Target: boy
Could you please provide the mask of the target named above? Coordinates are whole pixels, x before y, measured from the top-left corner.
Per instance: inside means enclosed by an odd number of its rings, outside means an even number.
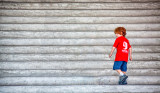
[[[130,50],[130,56],[129,58],[131,62],[132,58],[132,49],[128,39],[126,38],[125,37],[126,33],[126,29],[123,27],[117,27],[114,32],[115,33],[117,38],[116,39],[112,48],[111,52],[109,56],[109,58],[111,58],[113,51],[114,53],[115,48],[117,48],[117,51],[113,67],[113,70],[116,70],[119,74],[120,75],[119,78],[119,85],[123,85],[127,84],[126,78],[127,80],[128,76],[126,75],[127,67],[128,57],[128,53]]]

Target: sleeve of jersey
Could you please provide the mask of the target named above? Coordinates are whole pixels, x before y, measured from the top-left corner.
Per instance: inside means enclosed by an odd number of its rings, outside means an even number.
[[[117,48],[119,41],[118,43],[118,39],[116,39],[113,45],[113,47],[116,47]]]

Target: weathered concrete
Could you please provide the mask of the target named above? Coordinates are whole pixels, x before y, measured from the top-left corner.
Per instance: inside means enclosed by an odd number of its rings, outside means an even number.
[[[98,23],[102,24],[105,23],[112,23],[119,24],[126,23],[124,24],[129,23],[133,23],[137,24],[142,23],[160,23],[160,16],[147,16],[145,17],[1,17],[0,19],[0,23],[17,24],[21,23],[32,24],[37,24],[35,23],[41,24],[48,23],[52,24],[50,23],[56,24],[54,23],[58,24],[62,23],[62,24],[66,23],[70,24],[69,23],[73,24],[74,23],[78,24],[87,23],[97,24]]]
[[[124,3],[0,3],[0,9],[37,9],[35,10],[40,9],[38,10],[44,9],[48,9],[46,10],[53,9],[64,9],[62,10],[69,9],[101,9],[99,10],[104,9],[159,9],[160,7],[160,2],[156,2],[144,3],[135,3],[131,2],[133,3],[126,3],[128,4]]]
[[[41,85],[45,86],[48,85],[46,86],[53,85],[118,85],[118,83],[119,77],[117,76],[104,76],[100,77],[1,77],[0,80],[0,85],[6,86],[7,85],[12,85],[10,86],[16,85],[21,86],[19,85],[23,86],[22,85],[24,86],[29,85],[34,85],[34,86]],[[160,76],[129,76],[128,80],[127,78],[128,85],[158,85],[160,84]]]
[[[110,93],[114,92],[112,93],[119,92],[127,92],[132,93],[139,92],[143,93],[144,92],[150,92],[154,93],[153,92],[157,93],[160,92],[160,86],[158,85],[122,85],[124,86],[116,85],[70,85],[66,86],[0,86],[0,92],[7,93],[13,93],[14,90],[14,93],[24,93],[28,92],[35,93],[51,93],[49,92],[54,93],[52,92],[57,93],[87,93],[85,92],[90,93],[102,93],[106,92]]]
[[[51,68],[47,68],[50,69],[50,70],[39,68],[40,69],[42,70],[38,70],[38,68],[35,69],[36,70],[31,70],[34,68],[30,68],[28,71],[27,68],[19,69],[20,68],[14,69],[13,70],[13,66],[10,68],[4,68],[7,67],[2,64],[4,67],[0,69],[4,69],[6,70],[1,70],[0,72],[0,76],[3,77],[58,77],[75,76],[82,76],[80,77],[85,76],[83,77],[87,76],[91,76],[89,77],[94,76],[118,76],[118,73],[111,68],[106,67],[108,68],[104,69],[106,68],[95,68],[97,67],[91,69],[91,68],[72,69],[72,70],[60,68],[56,70],[55,70]],[[155,69],[156,67],[152,69],[146,68],[148,69],[144,69],[145,67],[141,69],[138,69],[138,66],[136,69],[134,68],[131,69],[131,65],[137,65],[135,64],[128,63],[129,65],[127,71],[127,75],[130,76],[158,76],[160,75],[160,71],[159,69]],[[159,62],[159,66],[160,68],[160,64]]]
[[[24,45],[20,46],[0,46],[0,53],[21,53],[25,54],[30,53],[28,54],[33,54],[42,53],[40,54],[47,53],[56,53],[54,54],[61,53],[87,53],[85,54],[90,53],[108,53],[108,56],[111,50],[109,50],[113,47],[111,46],[96,46],[98,45],[92,46],[65,46],[66,45],[62,46],[33,46]],[[135,53],[160,53],[160,46],[132,46],[132,51]],[[116,53],[116,49],[115,52],[112,54],[115,55]]]
[[[108,93],[117,92],[160,92],[160,25],[160,0],[1,0],[0,3],[0,52],[0,93],[74,93],[103,93],[110,92]],[[127,32],[127,36],[133,49],[133,61],[129,61],[127,64],[128,70],[127,69],[128,81],[128,85],[122,86],[118,85],[118,73],[113,70],[113,66],[115,55],[115,51],[112,58],[108,58],[109,53],[116,38],[113,32],[116,27],[121,26],[126,28]]]
[[[62,2],[64,3],[65,2],[85,2],[83,3],[88,2],[97,2],[95,3],[103,2],[101,3],[108,2],[140,2],[138,3],[143,2],[152,2],[150,1],[154,2],[158,2],[160,0],[19,0],[21,1],[17,0],[2,0],[0,1],[7,2],[42,2],[40,3],[45,2],[57,2],[55,3],[59,2],[63,3]]]
[[[96,31],[101,30],[111,30],[109,31],[113,30],[112,31],[117,27],[122,26],[126,28],[128,30],[133,30],[131,31],[136,30],[136,31],[143,30],[148,30],[146,31],[150,30],[148,31],[153,30],[160,30],[160,24],[0,24],[0,30],[19,30],[23,31],[24,30],[33,30],[38,31],[43,30],[48,31],[57,30],[55,31],[59,30],[62,31],[60,30],[76,31],[74,30],[81,31],[89,31],[98,30]]]
[[[133,17],[137,16],[135,17],[151,16],[158,16],[160,15],[160,11],[158,9],[156,10],[5,10],[1,9],[0,12],[0,16],[13,16],[17,17],[21,16],[30,17],[34,16],[39,17],[114,17],[112,16],[117,17]]]
[[[116,40],[116,37],[114,33],[114,31],[89,31],[91,32],[83,31],[58,31],[60,32],[52,31],[48,31],[50,32],[44,31],[38,31],[40,32],[36,31],[0,31],[0,38],[23,38],[21,39],[26,38],[31,38],[36,39],[38,38],[45,39],[49,38],[48,39],[54,38],[52,39],[60,39],[64,38],[69,39],[67,38],[71,39],[75,39],[78,38],[76,39],[83,38],[81,39],[87,38],[85,39],[90,38],[96,39],[107,38],[105,39],[109,38],[113,38],[113,36]],[[160,31],[127,31],[127,35],[126,38],[158,38],[160,35]],[[133,33],[135,34],[132,34]]]
[[[111,58],[108,57],[108,54],[0,54],[0,61],[59,61],[57,60],[62,61],[66,61],[64,60],[70,61],[74,60],[75,62],[75,60],[80,61],[78,60],[83,61],[101,61],[114,60],[115,58],[114,56]],[[136,61],[160,61],[160,53],[134,53],[132,58]]]
[[[78,45],[95,45],[93,46],[98,45],[108,45],[112,46],[116,38],[107,38],[105,39],[1,39],[0,41],[0,45],[75,45],[73,46]],[[158,46],[160,45],[160,38],[129,38],[130,45],[134,45],[145,46],[149,45],[150,47],[150,45],[155,46],[153,45]]]
[[[72,70],[79,69],[89,69],[87,70],[92,69],[112,69],[113,67],[114,61],[105,61],[107,60],[103,61],[70,61],[64,60],[66,61],[30,61],[28,62],[24,61],[14,62],[16,61],[9,62],[3,61],[5,62],[0,62],[1,66],[0,64],[0,69],[24,69],[22,70],[29,69],[35,69],[37,70],[42,69],[47,70],[51,69],[56,70],[67,70],[74,69]],[[156,68],[159,69],[160,67],[160,61],[129,61],[127,64],[128,69],[156,69]],[[132,72],[131,74],[133,74]]]

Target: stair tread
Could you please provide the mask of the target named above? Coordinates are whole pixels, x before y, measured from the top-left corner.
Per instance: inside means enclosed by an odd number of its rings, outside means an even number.
[[[14,93],[21,93],[25,92],[26,93],[26,92],[39,93],[57,92],[74,93],[87,93],[85,92],[90,93],[101,93],[108,92],[110,93],[115,92],[113,93],[118,92],[158,92],[156,93],[160,92],[160,86],[158,85],[74,85],[60,86],[56,86],[50,85],[52,86],[0,86],[0,92],[5,92],[9,93],[7,92],[13,93],[14,90]]]
[[[90,77],[92,76],[85,77],[81,77],[73,76],[71,77],[0,77],[0,85],[44,85],[42,86],[51,85],[111,85],[109,84],[113,85],[117,85],[118,84],[119,76],[104,76]],[[137,84],[141,85],[145,85],[143,84],[150,85],[159,85],[160,83],[160,76],[128,76],[128,79],[127,80],[129,85],[136,85],[134,84],[139,85]]]

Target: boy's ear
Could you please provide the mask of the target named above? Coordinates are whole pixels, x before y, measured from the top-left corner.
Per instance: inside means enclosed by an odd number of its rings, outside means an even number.
[[[121,34],[122,36],[122,31]]]

